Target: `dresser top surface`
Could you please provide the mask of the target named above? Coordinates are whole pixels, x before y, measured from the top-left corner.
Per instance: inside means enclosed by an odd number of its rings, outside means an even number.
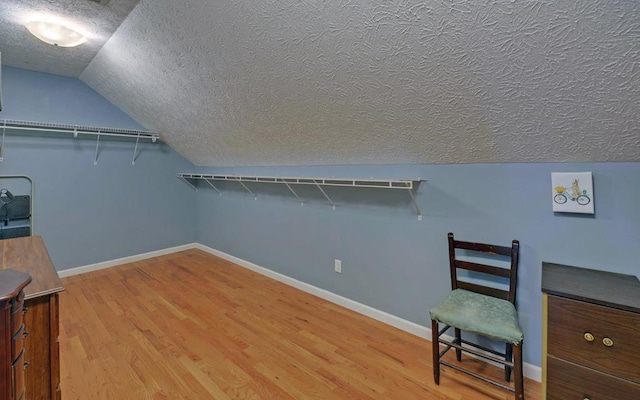
[[[595,270],[544,262],[542,268],[542,291],[545,293],[578,300],[585,301],[624,310],[640,313],[640,281],[635,276]]]
[[[0,242],[0,269],[9,269],[30,274],[32,278],[32,282],[24,288],[25,298],[27,299],[54,293],[64,290],[56,270],[51,261],[49,255],[42,239],[39,235],[19,238],[2,240]]]
[[[17,296],[22,289],[31,282],[31,277],[27,274],[11,270],[0,270],[0,303],[11,299]]]

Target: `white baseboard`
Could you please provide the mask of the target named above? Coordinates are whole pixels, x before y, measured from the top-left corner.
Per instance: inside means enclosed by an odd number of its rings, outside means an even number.
[[[326,290],[295,279],[250,262],[198,243],[193,243],[147,253],[64,270],[58,272],[59,277],[66,277],[112,267],[124,264],[195,248],[219,257],[240,266],[331,302],[394,327],[430,341],[431,337],[431,329],[347,298]],[[524,363],[523,372],[526,377],[539,382],[541,381],[541,368],[532,364]]]
[[[351,310],[425,339],[431,341],[431,329],[426,327],[352,300],[331,292],[297,280],[266,268],[220,251],[201,244],[197,244],[196,248],[224,259],[238,265],[276,280],[303,291],[344,307]],[[523,374],[530,379],[541,382],[541,368],[532,364],[524,363],[523,368]]]
[[[109,268],[120,265],[139,261],[151,258],[191,249],[198,247],[196,243],[191,243],[183,245],[150,252],[116,259],[84,266],[67,269],[58,271],[58,276],[61,278],[67,277],[99,270]]]

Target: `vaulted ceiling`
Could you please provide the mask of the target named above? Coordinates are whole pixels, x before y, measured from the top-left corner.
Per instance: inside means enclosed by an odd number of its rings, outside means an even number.
[[[640,161],[640,6],[636,0],[482,0],[386,0],[184,0],[180,1],[90,0],[1,0],[0,5],[0,49],[5,64],[79,78],[147,128],[157,132],[177,151],[200,166],[343,164]],[[39,42],[22,27],[17,8],[26,6],[49,7],[97,33],[86,43],[74,49],[59,49]]]

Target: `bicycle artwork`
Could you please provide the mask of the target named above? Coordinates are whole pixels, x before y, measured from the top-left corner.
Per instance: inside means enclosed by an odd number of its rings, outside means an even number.
[[[553,199],[553,212],[569,212],[594,214],[593,199],[592,177],[590,172],[586,173],[552,173]]]
[[[575,179],[574,183],[577,189],[571,189],[571,194],[568,193],[568,188],[561,186],[557,186],[553,189],[558,193],[554,196],[554,202],[560,204],[565,204],[568,200],[575,201],[580,205],[587,205],[591,201],[588,195],[586,190],[580,190],[578,185],[578,181]]]

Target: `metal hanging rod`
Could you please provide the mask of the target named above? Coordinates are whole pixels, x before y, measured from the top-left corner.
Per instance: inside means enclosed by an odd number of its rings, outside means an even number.
[[[317,178],[282,177],[262,176],[249,176],[227,175],[196,174],[192,173],[179,173],[177,177],[189,179],[203,179],[223,181],[270,183],[280,183],[331,186],[360,187],[394,189],[401,189],[408,190],[413,189],[415,182],[421,181],[421,178],[409,179],[395,179],[391,180],[383,179],[355,179]]]
[[[73,134],[75,138],[80,134],[86,135],[122,137],[136,139],[149,139],[154,142],[159,139],[159,135],[152,132],[140,130],[113,128],[95,127],[75,125],[58,124],[54,123],[32,122],[0,119],[0,124],[3,129],[33,131],[66,133]]]
[[[132,165],[135,165],[138,152],[138,144],[141,139],[149,139],[154,143],[159,139],[158,135],[152,132],[139,130],[112,128],[95,127],[49,123],[8,120],[0,119],[0,126],[2,129],[2,135],[0,141],[0,162],[3,162],[4,143],[6,130],[20,130],[50,133],[67,133],[72,134],[75,139],[79,134],[96,136],[96,146],[93,164],[97,166],[98,162],[99,148],[101,135],[102,136],[136,139],[132,160]]]
[[[192,180],[203,180],[217,191],[221,195],[221,191],[210,182],[213,181],[227,181],[239,183],[252,195],[256,198],[255,194],[245,185],[245,182],[283,184],[289,189],[300,202],[302,206],[304,202],[290,185],[312,185],[317,187],[322,193],[334,210],[336,206],[322,186],[354,187],[388,189],[398,189],[408,191],[417,214],[418,220],[422,220],[422,215],[412,191],[413,191],[415,184],[423,180],[419,178],[405,179],[355,179],[317,178],[287,177],[261,176],[229,175],[204,174],[186,173],[179,173],[177,177],[197,191],[197,186],[189,181]]]

